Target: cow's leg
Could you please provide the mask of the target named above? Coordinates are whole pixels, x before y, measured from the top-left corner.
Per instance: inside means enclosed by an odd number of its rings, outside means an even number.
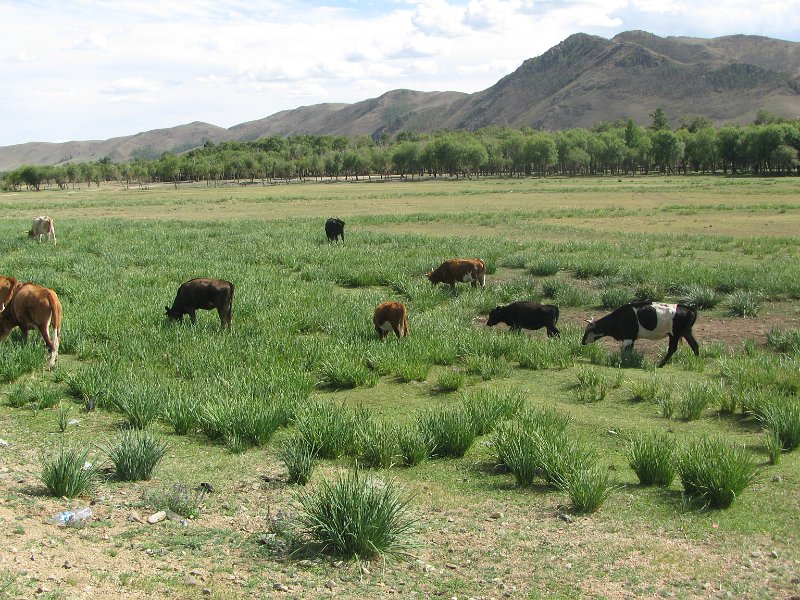
[[[560,331],[553,325],[548,325],[547,327],[546,325],[547,335],[549,337],[560,337]]]
[[[400,323],[392,323],[392,328],[398,338],[403,336],[402,335],[401,330]]]
[[[37,326],[37,327],[50,353],[48,361],[48,368],[53,370],[58,354],[58,345],[51,339],[48,331],[50,320],[48,319],[47,321]],[[56,341],[57,343],[57,336]]]
[[[385,331],[380,327],[376,325],[375,327],[378,337],[379,340],[383,340],[384,338],[387,334],[387,332]]]
[[[672,355],[676,352],[678,345],[679,337],[674,335],[669,335],[669,342],[668,349],[667,353],[658,366],[660,368],[664,366],[668,362]]]
[[[632,351],[634,346],[634,341],[636,340],[629,339],[628,340],[624,340],[622,343],[621,350],[622,353]]]
[[[191,310],[188,314],[189,314],[192,325],[196,323],[196,312],[195,310]]]
[[[699,356],[699,346],[691,331],[687,331],[689,332],[684,333],[682,337],[686,340],[688,344],[696,356]]]

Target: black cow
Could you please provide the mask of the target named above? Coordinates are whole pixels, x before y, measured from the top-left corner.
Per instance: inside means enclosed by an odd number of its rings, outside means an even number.
[[[223,328],[230,329],[232,317],[232,306],[234,291],[234,285],[229,281],[217,279],[195,278],[184,283],[179,287],[176,297],[171,308],[165,306],[166,313],[170,320],[181,321],[185,314],[189,314],[192,323],[196,322],[195,310],[202,309],[210,310],[216,308]]]
[[[326,234],[329,242],[337,241],[338,237],[341,236],[342,243],[344,240],[344,228],[345,222],[337,218],[330,218],[326,221],[325,228]]]
[[[696,311],[692,306],[681,304],[669,304],[647,301],[625,304],[597,321],[590,319],[581,344],[586,345],[606,335],[623,342],[622,351],[632,349],[636,339],[658,340],[669,336],[668,352],[658,366],[663,367],[668,361],[677,349],[680,338],[684,338],[696,356],[699,355],[699,346],[692,333],[692,329],[697,317]]]
[[[518,301],[505,306],[498,306],[490,311],[487,325],[492,326],[502,322],[508,324],[512,330],[517,331],[522,328],[535,330],[546,327],[548,337],[558,337],[560,333],[556,326],[559,316],[559,308],[554,305],[545,305],[532,302]]]

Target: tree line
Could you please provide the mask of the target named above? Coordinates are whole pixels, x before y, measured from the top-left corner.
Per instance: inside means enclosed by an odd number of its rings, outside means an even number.
[[[204,182],[211,187],[225,180],[246,183],[333,178],[351,179],[398,176],[412,179],[417,177],[528,176],[635,175],[655,172],[669,174],[708,173],[770,175],[800,175],[800,120],[782,120],[762,110],[753,124],[716,127],[707,118],[697,117],[672,129],[662,108],[653,111],[651,124],[643,127],[630,120],[600,123],[591,129],[579,128],[550,132],[504,126],[491,126],[474,131],[443,130],[428,134],[401,132],[392,137],[317,135],[268,136],[251,141],[207,142],[201,147],[179,154],[167,152],[157,159],[140,158],[116,163],[106,157],[98,161],[51,166],[26,165],[5,174],[1,180],[5,190],[53,188],[114,181],[129,185],[145,186],[155,182]]]

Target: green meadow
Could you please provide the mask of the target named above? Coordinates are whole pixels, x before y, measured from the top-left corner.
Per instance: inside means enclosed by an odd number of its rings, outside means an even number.
[[[127,190],[115,187],[0,194],[0,273],[55,289],[63,305],[60,357],[54,371],[45,370],[46,350],[34,331],[26,344],[17,330],[0,345],[0,473],[0,596],[68,598],[109,595],[198,597],[204,589],[212,597],[501,597],[785,597],[800,593],[800,450],[800,215],[800,179],[638,176],[621,178],[508,178],[296,183],[285,185],[167,185]],[[403,533],[404,551],[349,559],[297,542],[301,498],[356,466],[408,495],[414,530]],[[584,322],[633,299],[688,301],[698,307],[699,358],[683,343],[666,368],[655,368],[668,342],[638,342],[633,354],[621,355],[614,341],[581,346]],[[197,324],[168,322],[164,313],[182,282],[194,277],[226,278],[235,284],[232,331],[221,331],[216,311],[198,311]],[[43,464],[65,447],[84,450],[98,473],[89,490],[71,499],[51,498],[41,480]],[[519,299],[559,305],[561,338],[484,326],[490,309]],[[131,427],[149,430],[167,449],[147,480],[126,481],[114,475],[113,447]],[[717,464],[714,443],[753,467],[742,488],[720,501],[688,478]],[[453,257],[481,257],[488,266],[487,288],[431,286],[424,273]],[[631,457],[634,447],[662,455],[672,447],[678,472],[664,485],[641,485]],[[389,299],[406,303],[411,336],[378,342],[371,319],[374,306]],[[284,458],[299,438],[316,440],[316,466],[305,487],[292,483]],[[86,528],[62,528],[46,522],[53,514],[92,503],[94,517]],[[33,216],[52,215],[59,243],[35,243],[24,235]],[[187,504],[185,519],[143,524],[129,518]],[[345,220],[345,243],[327,243],[323,222],[332,215]],[[601,479],[607,484],[590,511],[577,497]],[[411,431],[438,440],[411,460]],[[525,463],[545,445],[552,461]],[[214,493],[196,492],[200,482],[210,483]]]

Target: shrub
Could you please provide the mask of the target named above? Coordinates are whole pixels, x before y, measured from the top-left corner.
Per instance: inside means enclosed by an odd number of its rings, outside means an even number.
[[[396,432],[399,453],[405,466],[414,466],[419,464],[431,457],[435,449],[435,442],[422,432],[416,424],[411,424],[399,427]]]
[[[714,508],[727,508],[754,480],[756,469],[753,459],[743,446],[728,446],[721,438],[711,438],[705,437],[687,446],[678,462],[678,472],[686,494],[701,503]]]
[[[756,291],[738,290],[730,294],[727,301],[728,311],[728,315],[739,317],[757,317],[762,299],[761,293]]]
[[[308,482],[315,467],[317,451],[313,444],[305,436],[300,433],[297,433],[284,439],[283,443],[278,448],[278,457],[284,464],[288,473],[288,482],[304,485]]]
[[[56,497],[65,497],[70,498],[81,495],[91,487],[97,475],[98,470],[96,466],[87,461],[88,449],[83,450],[61,446],[55,456],[47,457],[43,459],[42,473],[40,477],[46,488],[49,495]]]
[[[646,434],[635,435],[632,439],[628,450],[629,464],[636,474],[641,485],[653,485],[670,486],[676,474],[676,447],[673,439],[666,433],[651,432]]]
[[[116,478],[123,481],[137,481],[150,479],[153,471],[165,454],[167,449],[167,443],[147,430],[128,430],[122,432],[117,440],[116,445],[108,450],[109,458],[114,466]]]
[[[462,406],[452,407],[445,406],[428,410],[419,417],[417,424],[424,437],[431,440],[434,448],[435,455],[441,457],[462,457],[472,445],[476,436],[472,421]]]
[[[409,537],[415,528],[416,519],[411,516],[409,510],[410,496],[404,494],[393,480],[382,482],[363,474],[356,469],[351,469],[332,482],[324,480],[316,490],[299,494],[300,511],[299,520],[305,532],[323,551],[346,557],[355,557],[362,559],[391,556],[404,556],[412,546]]]
[[[524,398],[519,391],[512,389],[483,389],[465,393],[462,398],[462,404],[473,425],[476,435],[484,435],[492,431],[498,422],[502,419],[510,417],[519,412],[523,406]]]

